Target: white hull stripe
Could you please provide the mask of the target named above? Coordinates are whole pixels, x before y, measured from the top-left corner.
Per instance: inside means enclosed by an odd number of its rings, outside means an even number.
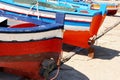
[[[10,11],[19,13],[32,15],[36,16],[40,15],[38,16],[50,18],[55,18],[55,13],[54,12],[40,11],[39,12],[39,13],[36,11],[35,10],[29,11],[29,9],[18,7],[6,4],[0,3],[0,7],[1,9]],[[91,22],[92,21],[92,17],[85,16],[75,15],[70,14],[72,15],[68,14],[66,14],[65,20],[75,21],[79,22],[83,21],[87,22]]]
[[[60,38],[64,37],[62,36],[63,34],[61,29],[57,29],[57,30],[46,31],[44,32],[30,33],[0,33],[0,41],[24,41],[37,40],[47,39],[56,37]]]
[[[79,31],[89,31],[89,29],[90,27],[78,26],[64,26],[65,31],[66,30]]]

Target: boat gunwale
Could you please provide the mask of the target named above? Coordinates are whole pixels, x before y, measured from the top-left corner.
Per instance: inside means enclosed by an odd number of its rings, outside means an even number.
[[[56,11],[61,11],[66,14],[75,15],[79,15],[84,16],[92,17],[96,15],[101,14],[102,16],[102,12],[98,10],[97,11],[91,10],[91,13],[93,11],[95,13],[84,14],[86,13],[80,13],[78,14],[78,12],[70,12],[59,10],[54,10],[54,11],[49,9],[43,10],[45,9],[39,9],[40,11],[44,11],[56,13]],[[28,6],[20,5],[16,3],[12,3],[1,1],[0,3],[3,3],[16,6],[25,8],[30,9],[30,6]],[[36,8],[33,8],[33,10],[36,10]]]

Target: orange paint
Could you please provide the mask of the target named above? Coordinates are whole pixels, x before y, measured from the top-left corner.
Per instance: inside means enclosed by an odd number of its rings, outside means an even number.
[[[73,30],[69,31],[71,30],[67,30],[64,32],[63,41],[63,42],[70,45],[77,46],[83,48],[89,48],[90,46],[88,43],[89,39],[95,35],[97,35],[97,33],[100,27],[104,20],[106,15],[101,16],[103,15],[97,15],[95,16],[94,16],[90,26],[90,30],[88,31],[82,31],[84,30],[78,31],[71,31]]]

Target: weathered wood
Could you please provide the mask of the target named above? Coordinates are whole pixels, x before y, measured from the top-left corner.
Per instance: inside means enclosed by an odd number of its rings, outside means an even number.
[[[93,58],[94,58],[95,53],[94,48],[90,47],[88,50],[88,57]]]

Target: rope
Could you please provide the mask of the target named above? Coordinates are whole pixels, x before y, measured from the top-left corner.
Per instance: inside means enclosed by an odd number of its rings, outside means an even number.
[[[55,80],[56,79],[58,75],[60,70],[60,66],[59,65],[55,76],[49,80]]]
[[[97,36],[94,40],[96,40],[100,38],[108,32],[114,28],[118,25],[120,24],[120,21],[117,22],[111,26],[105,29],[104,32]]]
[[[36,5],[32,5],[29,10],[27,14],[26,13],[27,17],[32,10],[32,8]]]
[[[60,71],[61,61],[63,55],[63,51],[62,51],[59,57],[57,64],[58,66],[57,71],[54,77],[49,80],[55,80],[57,77]]]
[[[32,10],[32,8],[36,6],[37,8],[37,10],[36,11],[38,16],[37,16],[39,20],[39,15],[40,17],[39,12],[39,5],[38,0],[37,0],[36,4],[31,6],[27,14],[26,13],[27,17]]]

